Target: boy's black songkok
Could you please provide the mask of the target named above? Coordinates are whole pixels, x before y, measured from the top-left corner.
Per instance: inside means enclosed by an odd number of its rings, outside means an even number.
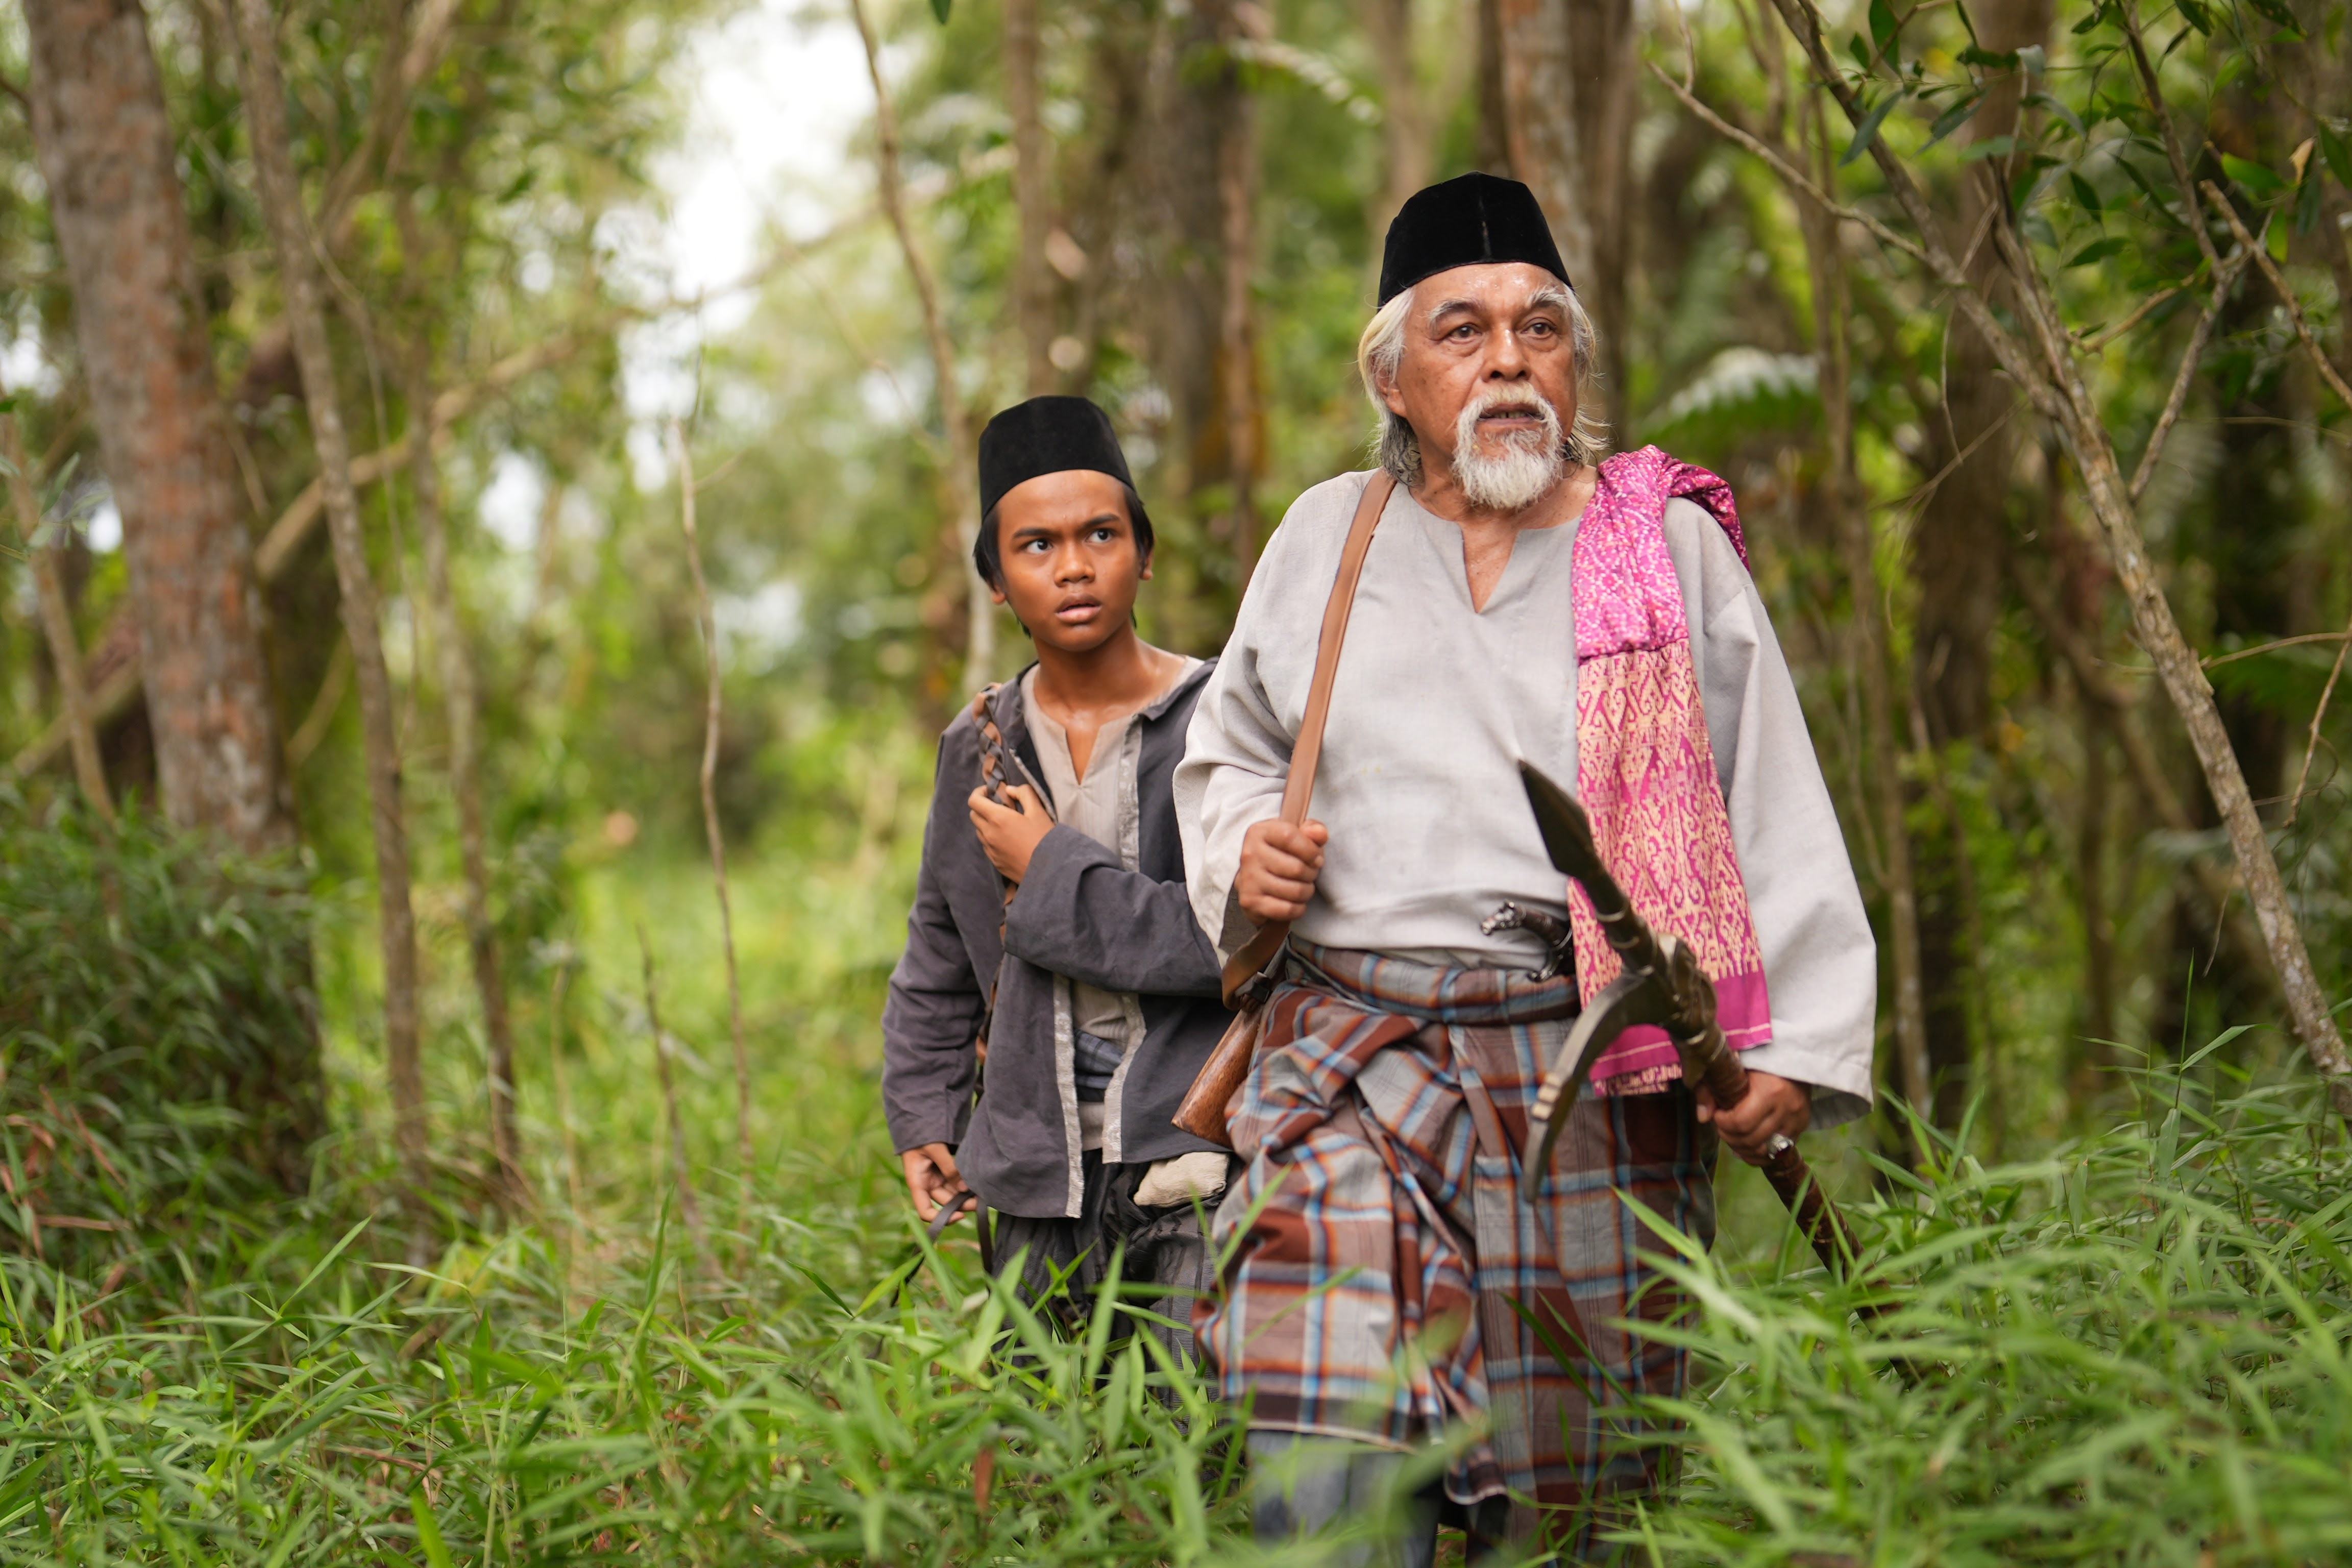
[[[1087,397],[1044,395],[999,412],[987,425],[979,439],[980,505],[982,516],[988,517],[1006,492],[1033,478],[1076,469],[1098,471],[1117,479],[1132,493],[1136,487],[1108,416]]]

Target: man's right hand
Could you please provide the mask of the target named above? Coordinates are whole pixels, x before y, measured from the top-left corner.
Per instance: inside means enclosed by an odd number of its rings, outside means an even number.
[[[1328,829],[1312,818],[1297,826],[1275,818],[1255,823],[1245,832],[1234,891],[1241,909],[1259,924],[1295,921],[1303,915],[1324,863],[1323,847],[1328,842]]]
[[[952,1151],[945,1143],[933,1143],[902,1152],[901,1159],[918,1217],[928,1225],[935,1218],[940,1207],[969,1190],[960,1177]]]

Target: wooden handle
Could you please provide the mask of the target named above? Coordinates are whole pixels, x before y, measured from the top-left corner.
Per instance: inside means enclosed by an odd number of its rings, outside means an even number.
[[[1248,1074],[1264,1026],[1264,1006],[1251,998],[1237,1014],[1196,1077],[1171,1121],[1175,1127],[1229,1150],[1233,1145],[1227,1124],[1227,1108]]]

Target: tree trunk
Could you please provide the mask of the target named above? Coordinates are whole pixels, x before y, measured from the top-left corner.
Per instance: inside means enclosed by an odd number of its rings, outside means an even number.
[[[1054,333],[1054,288],[1045,253],[1052,223],[1048,142],[1041,116],[1041,45],[1037,0],[1004,0],[1003,39],[1007,102],[1013,123],[1015,161],[1013,183],[1019,235],[1013,277],[1015,312],[1024,346],[1026,391],[1033,396],[1055,391],[1058,383],[1050,354]]]
[[[1911,228],[1917,255],[1969,321],[1992,344],[2003,368],[2055,429],[2081,478],[2131,612],[2134,629],[2189,732],[2267,945],[2297,1036],[2306,1048],[2338,1115],[2352,1123],[2352,1058],[2347,1055],[2203,668],[2183,636],[2148,553],[2113,442],[2038,262],[2005,220],[1992,223],[1990,241],[1999,249],[2017,306],[2014,329],[1973,289],[1938,236],[1940,226],[1909,172],[1884,138],[1873,138],[1868,151]],[[1850,124],[1859,128],[1868,117],[1856,89],[1833,63],[1811,0],[1773,0],[1825,89],[1837,100]],[[2168,124],[2163,125],[2183,202],[2193,212],[2198,202]],[[2165,106],[2151,94],[2151,110],[2161,116]],[[2193,231],[2210,248],[2201,225]],[[2126,6],[2126,26],[2137,26]]]
[[[898,126],[893,102],[882,75],[878,42],[865,0],[851,0],[852,16],[861,37],[876,101],[877,162],[880,201],[915,287],[933,369],[945,442],[940,456],[941,497],[947,526],[958,531],[967,601],[967,636],[963,685],[975,690],[992,678],[995,643],[994,605],[971,557],[981,521],[977,514],[974,439],[960,387],[953,349],[935,275],[916,237],[904,191]]]
[[[111,827],[116,818],[92,719],[84,663],[65,584],[58,541],[41,538],[43,517],[30,459],[22,439],[20,416],[0,413],[0,458],[8,467],[8,485],[20,534],[29,547],[41,625],[58,677],[60,701],[79,789],[105,826]]]
[[[1371,270],[1376,279],[1386,230],[1403,203],[1430,182],[1434,151],[1413,51],[1412,0],[1365,0],[1360,11],[1382,87],[1385,178],[1370,225],[1372,242]]]
[[[1223,275],[1219,357],[1231,494],[1226,521],[1237,593],[1245,589],[1255,563],[1259,526],[1254,491],[1259,463],[1260,417],[1252,289],[1255,240],[1255,216],[1258,185],[1258,112],[1255,99],[1241,76],[1238,59],[1228,59],[1234,111],[1221,138],[1217,155]],[[1240,4],[1227,4],[1220,22],[1228,50],[1244,42],[1244,14]]]
[[[241,38],[242,82],[258,195],[273,240],[321,480],[343,620],[359,692],[378,881],[386,1047],[399,1152],[417,1204],[426,1177],[427,1132],[419,1045],[416,946],[393,693],[381,643],[378,603],[367,557],[312,245],[291,153],[273,17],[268,0],[235,0],[233,13]]]
[[[247,852],[286,848],[294,839],[260,629],[262,613],[226,414],[220,400],[173,137],[143,11],[135,0],[28,0],[31,115],[53,220],[74,297],[76,330],[108,477],[120,511],[164,814],[175,825],[215,830]]]
[[[752,1173],[753,1152],[751,1131],[751,1079],[742,1011],[724,838],[716,796],[716,781],[723,718],[723,689],[711,596],[702,565],[697,522],[697,479],[684,426],[673,420],[670,435],[678,468],[682,531],[696,595],[697,623],[705,655],[706,692],[704,741],[698,776],[700,798],[721,923],[722,945],[728,981],[730,1030],[737,1088],[736,1132],[740,1177],[748,1183]]]
[[[1505,155],[1505,171],[1531,187],[1544,208],[1571,280],[1597,324],[1600,339],[1602,401],[1611,419],[1622,427],[1628,416],[1624,342],[1625,273],[1631,204],[1630,141],[1636,102],[1638,31],[1632,0],[1481,0],[1485,49],[1496,82],[1484,108],[1495,122],[1486,140]]]
[[[1927,1044],[1916,887],[1894,721],[1892,660],[1864,492],[1855,468],[1846,321],[1849,310],[1843,258],[1834,220],[1810,204],[1799,205],[1811,280],[1819,383],[1832,462],[1826,489],[1852,599],[1855,674],[1862,689],[1868,807],[1874,816],[1882,847],[1894,984],[1894,1018],[1898,1080],[1906,1101],[1924,1119],[1933,1111],[1935,1081]],[[1821,163],[1830,157],[1818,115],[1809,115]]]
[[[1977,740],[1990,722],[1991,637],[2001,606],[2011,472],[2025,420],[2011,416],[2018,395],[1984,336],[1963,318],[1951,322],[1944,370],[1942,418],[1929,420],[1930,471],[1942,473],[1912,532],[1912,574],[1916,594],[1912,673],[1934,744]],[[1937,1121],[1949,1128],[1964,1113],[1977,1057],[1969,998],[1984,959],[1969,940],[1958,886],[1965,845],[1933,833],[1917,844],[1927,1049],[1938,1082]],[[1971,11],[1983,48],[2000,53],[2047,44],[2052,0],[1991,0]],[[1992,80],[1964,135],[1979,144],[2016,132],[2025,79],[2021,68]],[[1973,235],[1985,216],[1986,185],[1972,179],[1962,183],[1957,232]],[[1980,247],[1968,268],[1972,284],[2002,300],[2000,258],[1990,245]]]
[[[413,431],[409,446],[412,500],[425,570],[429,635],[435,645],[446,715],[451,786],[457,810],[465,892],[465,920],[473,973],[482,1010],[486,1042],[492,1146],[506,1202],[519,1205],[529,1194],[517,1128],[513,1036],[491,908],[486,805],[481,775],[481,730],[476,666],[457,604],[450,569],[446,525],[429,426],[432,396],[425,350],[420,346],[407,395]]]

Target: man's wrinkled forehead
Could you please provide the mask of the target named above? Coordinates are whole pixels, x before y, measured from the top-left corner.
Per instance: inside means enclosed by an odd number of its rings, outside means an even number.
[[[1413,289],[1415,303],[1423,321],[1433,324],[1448,316],[1460,313],[1514,318],[1538,308],[1566,310],[1568,292],[1559,279],[1538,268],[1523,263],[1495,263],[1463,266],[1422,279]]]

